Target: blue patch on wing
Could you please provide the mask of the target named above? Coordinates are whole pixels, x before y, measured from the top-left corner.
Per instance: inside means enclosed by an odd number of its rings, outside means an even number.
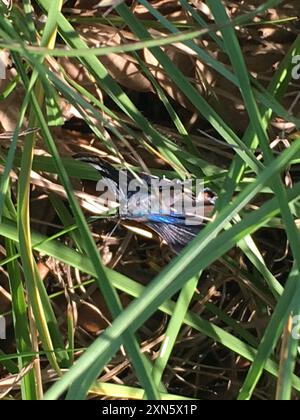
[[[169,215],[155,214],[151,214],[151,213],[147,215],[147,219],[150,221],[159,223],[174,224],[185,224],[186,221],[184,217],[181,216],[179,217]]]

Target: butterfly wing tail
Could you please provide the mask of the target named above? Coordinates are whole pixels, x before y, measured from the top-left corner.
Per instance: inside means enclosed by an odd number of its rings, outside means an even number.
[[[149,222],[145,224],[160,236],[176,254],[180,253],[183,248],[192,240],[193,240],[202,227],[198,225],[196,226],[176,225],[160,223]]]

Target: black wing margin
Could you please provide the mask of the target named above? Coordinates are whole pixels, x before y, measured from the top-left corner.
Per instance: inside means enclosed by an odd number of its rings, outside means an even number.
[[[161,223],[148,222],[144,224],[146,225],[160,236],[176,254],[180,253],[183,248],[191,241],[195,238],[195,236],[199,233],[200,229],[204,227],[204,225],[191,226],[183,225],[177,225]]]

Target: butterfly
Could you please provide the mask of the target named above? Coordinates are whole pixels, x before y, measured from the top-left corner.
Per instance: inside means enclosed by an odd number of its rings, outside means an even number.
[[[170,248],[173,252],[177,254],[194,238],[210,219],[213,212],[217,196],[213,191],[208,188],[204,188],[201,192],[201,198],[196,199],[191,190],[182,189],[182,186],[176,187],[177,195],[174,191],[174,184],[172,180],[164,179],[162,183],[158,177],[144,173],[139,173],[137,177],[128,172],[121,172],[112,165],[100,158],[90,155],[80,155],[78,154],[73,157],[78,161],[88,164],[96,169],[101,177],[97,186],[97,190],[105,191],[106,196],[111,200],[115,200],[119,202],[121,209],[119,216],[122,224],[127,228],[136,232],[140,228],[145,227],[151,231],[156,233]],[[181,199],[183,194],[190,207],[178,210],[178,204]],[[201,215],[194,215],[195,204],[199,204],[203,207]],[[153,196],[153,186],[155,186],[155,196]],[[153,209],[153,201],[157,208]],[[163,199],[165,194],[168,199]],[[165,207],[166,202],[170,205]]]

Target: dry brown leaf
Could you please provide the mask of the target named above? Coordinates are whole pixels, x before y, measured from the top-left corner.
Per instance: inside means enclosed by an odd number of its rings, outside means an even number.
[[[4,101],[0,101],[0,132],[13,131],[15,127],[19,117],[19,109],[24,97],[24,92],[22,87],[19,84],[14,90]],[[0,94],[4,92],[9,83],[13,80],[16,75],[15,69],[7,67],[6,70],[6,78],[2,80],[0,78]],[[4,53],[1,57],[5,60],[4,63],[6,66],[10,66],[10,60],[8,54]],[[26,121],[25,119],[24,127],[26,127]]]
[[[182,12],[182,8],[177,0],[156,0],[151,2],[151,5],[158,11],[163,15],[171,19],[169,20],[175,20],[173,19],[174,17],[176,12]],[[153,19],[153,17],[146,8],[142,5],[138,4],[134,9],[134,13],[140,18],[149,20]]]
[[[173,46],[168,46],[163,48],[165,53],[172,62],[192,83],[195,82],[197,87],[201,94],[206,94],[209,89],[208,87],[214,84],[211,70],[203,65],[194,57],[183,50],[182,52],[177,48]],[[190,110],[194,110],[194,108],[188,99],[182,93],[177,86],[166,73],[158,61],[149,50],[145,49],[144,52],[144,59],[153,75],[169,96],[181,105]]]
[[[129,89],[140,92],[148,92],[153,91],[152,86],[148,79],[142,74],[138,66],[130,55],[126,54],[108,54],[110,55],[98,57],[99,59],[116,82]],[[127,38],[125,31],[119,32],[108,26],[104,25],[97,25],[97,27],[89,26],[79,26],[77,29],[84,38],[90,47],[95,47],[114,46],[122,44],[126,42],[130,42],[133,40]],[[93,84],[83,68],[78,62],[63,58],[60,62],[72,78],[84,86],[90,89]]]

